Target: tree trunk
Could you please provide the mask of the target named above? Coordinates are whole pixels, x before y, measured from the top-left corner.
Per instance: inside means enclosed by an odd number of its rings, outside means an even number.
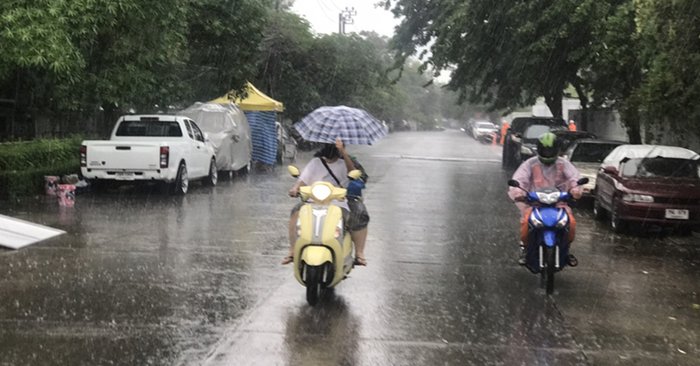
[[[642,144],[640,120],[637,105],[631,102],[631,105],[627,105],[623,106],[620,110],[621,117],[623,124],[627,130],[628,138],[631,144]]]
[[[588,111],[588,107],[589,101],[585,91],[579,80],[573,81],[573,85],[577,93],[581,106],[582,111],[581,116],[581,121],[574,121],[579,125],[580,129],[584,131],[588,130],[588,118],[589,120]]]
[[[562,108],[563,94],[560,90],[560,92],[551,94],[549,95],[545,95],[545,102],[549,108],[554,118],[562,118]]]

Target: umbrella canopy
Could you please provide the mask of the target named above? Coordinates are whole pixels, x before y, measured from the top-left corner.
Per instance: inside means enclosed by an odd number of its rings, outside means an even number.
[[[383,124],[370,114],[364,110],[345,106],[326,106],[318,108],[306,116],[299,122],[294,125],[301,137],[308,141],[326,143],[333,143],[337,137],[347,144],[369,145],[387,135],[387,129]]]

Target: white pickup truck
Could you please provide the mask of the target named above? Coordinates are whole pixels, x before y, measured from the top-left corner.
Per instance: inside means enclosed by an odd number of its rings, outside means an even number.
[[[130,181],[160,181],[165,183],[171,193],[183,195],[187,193],[190,179],[204,179],[206,185],[216,185],[218,179],[214,149],[208,141],[207,135],[188,117],[172,115],[126,115],[119,118],[114,127],[109,140],[83,140],[80,150],[80,163],[82,176],[95,183],[105,180]]]

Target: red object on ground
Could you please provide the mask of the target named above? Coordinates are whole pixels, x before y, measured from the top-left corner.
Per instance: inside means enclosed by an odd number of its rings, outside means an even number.
[[[73,207],[75,202],[75,189],[76,189],[75,185],[69,184],[59,184],[57,191],[58,202],[60,206],[67,207]]]

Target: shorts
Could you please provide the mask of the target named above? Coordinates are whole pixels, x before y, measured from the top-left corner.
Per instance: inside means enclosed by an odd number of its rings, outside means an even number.
[[[366,228],[368,225],[370,218],[365,205],[361,199],[348,199],[348,205],[351,211],[341,208],[343,213],[343,218],[345,222],[345,226],[347,230],[354,231],[360,230]],[[299,202],[291,209],[291,214],[297,213],[306,202]]]

